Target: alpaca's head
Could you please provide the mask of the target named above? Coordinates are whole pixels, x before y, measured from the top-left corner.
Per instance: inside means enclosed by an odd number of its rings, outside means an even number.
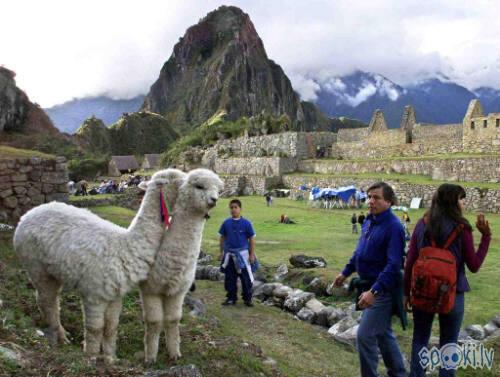
[[[195,169],[188,173],[184,182],[179,189],[179,194],[177,204],[180,207],[184,210],[197,213],[208,218],[208,213],[216,204],[219,197],[219,192],[223,189],[224,185],[218,175],[211,171],[206,169]]]
[[[186,178],[187,174],[177,169],[170,168],[168,169],[160,170],[153,175],[149,181],[145,182],[141,182],[139,185],[140,188],[148,192],[153,191],[158,191],[163,190],[165,197],[167,201],[171,206],[173,208],[177,199],[178,192],[179,188],[182,184]]]

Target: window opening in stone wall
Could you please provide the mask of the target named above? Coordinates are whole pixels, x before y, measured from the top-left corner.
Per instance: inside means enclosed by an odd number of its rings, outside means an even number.
[[[487,128],[487,120],[483,120],[483,128]]]
[[[473,120],[471,123],[471,129],[475,129],[475,123]]]
[[[496,127],[499,128],[500,128],[500,119],[496,119]]]

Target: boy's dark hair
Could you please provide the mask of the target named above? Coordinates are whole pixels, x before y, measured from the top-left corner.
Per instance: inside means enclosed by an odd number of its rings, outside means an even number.
[[[397,204],[397,198],[395,193],[392,187],[386,183],[384,182],[378,182],[370,186],[366,192],[368,193],[373,190],[377,189],[382,188],[382,191],[384,200],[388,201],[390,202],[392,206]]]
[[[230,207],[233,203],[234,204],[238,205],[240,209],[242,208],[242,204],[240,200],[238,199],[232,199],[229,204]]]

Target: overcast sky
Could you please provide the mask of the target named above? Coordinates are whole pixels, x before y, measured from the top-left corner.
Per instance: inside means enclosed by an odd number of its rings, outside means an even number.
[[[412,0],[323,1],[319,0],[295,1],[251,1],[153,0],[131,1],[127,0],[45,1],[12,0],[2,3],[2,19],[0,23],[0,63],[17,72],[17,84],[36,102],[46,107],[78,97],[106,94],[115,98],[127,98],[146,93],[158,75],[161,67],[171,54],[174,45],[189,26],[222,4],[239,6],[251,17],[270,57],[282,66],[297,91],[306,99],[313,98],[315,86],[311,79],[325,80],[330,77],[349,73],[356,69],[382,74],[399,84],[406,84],[442,73],[470,89],[488,85],[500,90],[500,1]]]

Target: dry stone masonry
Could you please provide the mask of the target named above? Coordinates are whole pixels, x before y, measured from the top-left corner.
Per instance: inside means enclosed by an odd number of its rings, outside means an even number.
[[[68,179],[68,175],[65,158],[59,157],[52,159],[43,159],[36,157],[30,158],[0,158],[0,222],[16,223],[22,215],[31,208],[44,203],[56,200],[59,201],[67,202],[69,197],[67,186]]]

